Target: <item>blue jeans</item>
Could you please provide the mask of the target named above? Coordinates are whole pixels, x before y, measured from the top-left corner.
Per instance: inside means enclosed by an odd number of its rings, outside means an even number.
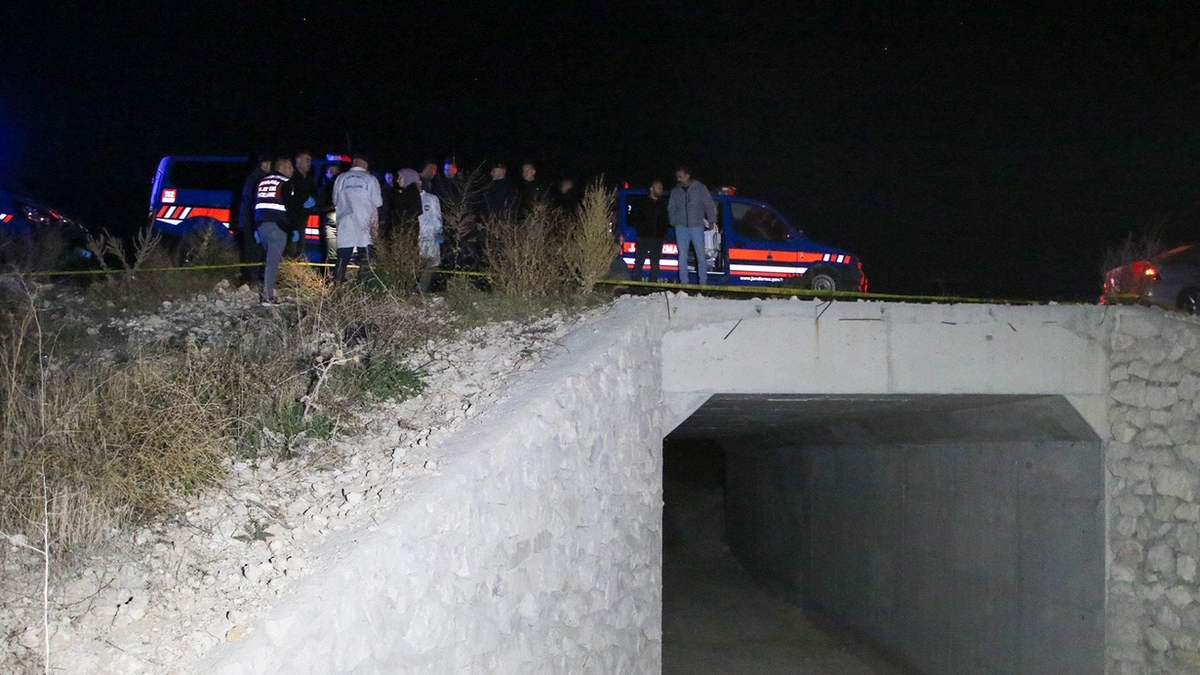
[[[273,298],[277,275],[288,239],[288,234],[275,223],[270,221],[259,223],[258,230],[262,244],[266,250],[266,262],[264,272],[264,282],[262,296],[268,299]]]
[[[705,248],[705,229],[701,227],[685,227],[676,229],[676,239],[679,252],[678,254],[680,282],[684,284],[691,284],[687,266],[689,244],[695,252],[697,263],[697,269],[700,285],[707,285],[707,262]]]

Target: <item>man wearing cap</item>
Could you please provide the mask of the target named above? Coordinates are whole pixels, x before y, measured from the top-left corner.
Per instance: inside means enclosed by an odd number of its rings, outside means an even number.
[[[350,170],[338,176],[333,187],[333,203],[336,210],[337,232],[336,236],[337,254],[335,281],[343,283],[348,264],[356,249],[359,251],[364,266],[368,263],[369,247],[372,243],[372,231],[378,228],[378,209],[383,204],[379,181],[367,171],[369,166],[366,156],[359,154],[354,156]]]

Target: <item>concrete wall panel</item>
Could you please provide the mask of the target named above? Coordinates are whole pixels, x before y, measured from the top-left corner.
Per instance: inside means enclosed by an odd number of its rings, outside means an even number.
[[[321,554],[322,568],[296,586],[242,641],[218,648],[194,671],[208,674],[459,673],[658,673],[661,666],[661,544],[662,472],[658,326],[646,303],[628,303],[612,310],[597,325],[585,326],[568,337],[558,358],[514,385],[504,402],[478,418],[451,442],[456,453],[376,526],[330,538]]]
[[[864,634],[927,675],[1006,672],[1026,674],[1099,672],[1103,667],[1104,574],[1103,491],[1099,441],[1010,442],[913,445],[763,447],[727,439],[728,528],[734,552],[751,570],[793,593],[852,630]],[[799,546],[781,534],[800,532]],[[799,492],[800,512],[785,505],[796,501]]]

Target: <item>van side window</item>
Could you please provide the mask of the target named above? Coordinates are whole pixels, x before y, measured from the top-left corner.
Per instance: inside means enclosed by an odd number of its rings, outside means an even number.
[[[213,190],[230,191],[240,195],[243,183],[255,166],[242,162],[236,163],[212,161],[176,161],[171,164],[169,178],[169,186],[185,190]]]
[[[731,206],[734,230],[738,236],[761,241],[778,242],[786,241],[789,237],[789,228],[773,213],[767,209],[749,204],[732,201]]]

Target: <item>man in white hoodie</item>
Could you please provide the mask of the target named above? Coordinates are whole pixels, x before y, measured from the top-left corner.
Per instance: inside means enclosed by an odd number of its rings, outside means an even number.
[[[337,176],[333,189],[333,204],[336,210],[337,234],[337,258],[334,281],[344,282],[346,270],[352,256],[358,249],[364,268],[369,262],[369,251],[373,234],[378,228],[378,209],[383,204],[379,181],[368,171],[369,165],[366,156],[357,153],[353,158],[350,170]]]

